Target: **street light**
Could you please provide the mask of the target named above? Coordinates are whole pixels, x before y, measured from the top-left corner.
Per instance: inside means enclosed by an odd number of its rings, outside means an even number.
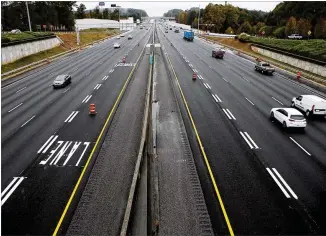
[[[25,2],[26,6],[28,19],[29,25],[29,30],[32,31],[31,26],[30,18],[28,6],[28,2],[27,1]]]

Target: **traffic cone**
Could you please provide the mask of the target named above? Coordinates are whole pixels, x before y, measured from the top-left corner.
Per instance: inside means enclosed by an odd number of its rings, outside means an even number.
[[[90,115],[94,115],[98,112],[96,112],[96,107],[94,103],[93,103],[89,105],[89,113]]]
[[[122,59],[122,63],[125,63],[126,62],[126,58],[124,56]]]
[[[192,78],[194,80],[196,80],[197,76],[195,72],[194,71]]]
[[[301,77],[301,73],[300,70],[297,74],[297,80],[299,81]]]

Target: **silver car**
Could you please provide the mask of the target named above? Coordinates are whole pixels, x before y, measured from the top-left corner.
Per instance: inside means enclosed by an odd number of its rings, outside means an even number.
[[[53,88],[57,88],[64,87],[69,84],[71,83],[71,75],[58,75],[53,82]]]

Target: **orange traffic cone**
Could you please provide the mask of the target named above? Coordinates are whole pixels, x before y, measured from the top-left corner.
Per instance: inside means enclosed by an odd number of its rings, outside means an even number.
[[[301,76],[301,72],[299,71],[297,74],[297,80],[300,80]]]
[[[196,73],[193,73],[192,79],[195,80],[196,80],[197,76]]]
[[[126,58],[124,56],[122,59],[122,63],[125,63],[126,62]]]
[[[94,103],[93,103],[89,105],[89,113],[90,115],[94,115],[98,112],[96,112],[96,107]]]

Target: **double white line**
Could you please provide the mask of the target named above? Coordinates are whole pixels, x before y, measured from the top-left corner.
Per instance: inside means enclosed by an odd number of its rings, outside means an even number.
[[[271,168],[266,168],[268,172],[279,187],[287,198],[291,198],[291,195],[290,197],[289,193],[296,199],[298,199],[297,195],[294,192],[286,182],[275,168],[273,168],[271,169],[275,172],[273,173],[270,169]],[[282,182],[285,187],[285,189],[280,182],[280,181]],[[277,178],[278,176],[279,180]],[[286,190],[287,188],[288,192]],[[275,176],[274,174],[275,173]]]
[[[210,85],[206,83],[203,83],[204,85],[207,89],[211,89]]]
[[[229,109],[224,109],[223,107],[222,111],[223,110],[227,117],[231,120],[232,119],[236,120],[236,119],[230,111]]]
[[[203,80],[203,77],[200,75],[198,75],[198,78],[202,80]]]
[[[252,139],[247,132],[241,132],[240,130],[240,133],[243,138],[249,146],[251,149],[255,149],[253,148],[258,149],[259,147],[257,145]]]
[[[222,101],[216,94],[212,94],[212,95],[214,99],[217,103],[219,102],[223,102]]]
[[[192,70],[197,73],[198,73],[198,70],[194,69]]]
[[[1,195],[1,206],[3,205],[15,190],[26,177],[14,177],[12,181],[10,183],[4,190]]]
[[[79,112],[80,111],[73,111],[64,122],[69,122],[70,123],[75,117]]]
[[[101,86],[103,84],[97,84],[94,88],[94,90],[98,90]]]
[[[110,76],[104,76],[102,80],[108,80],[106,79]]]
[[[38,151],[37,153],[42,153],[40,152],[44,153],[49,149],[58,137],[58,135],[52,135],[44,144]]]
[[[113,69],[112,69],[108,72],[111,73],[115,70]]]
[[[82,102],[83,103],[87,103],[90,99],[92,96],[93,95],[87,95]]]

